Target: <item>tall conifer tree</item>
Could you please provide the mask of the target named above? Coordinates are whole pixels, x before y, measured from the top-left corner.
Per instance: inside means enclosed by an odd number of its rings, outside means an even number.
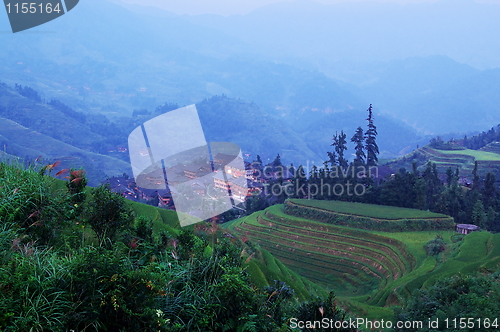
[[[355,133],[351,139],[351,140],[355,145],[355,154],[354,165],[356,166],[363,165],[365,162],[366,155],[364,149],[365,149],[364,144],[364,133],[362,128],[358,127]]]
[[[333,145],[337,156],[338,165],[341,167],[345,168],[348,166],[348,162],[346,158],[345,157],[345,151],[347,150],[347,146],[346,135],[342,130],[340,134],[339,135],[335,134],[334,138],[333,136],[333,140],[332,147]]]
[[[331,165],[333,167],[338,165],[338,158],[336,152],[337,148],[336,147],[338,139],[337,133],[333,136],[332,141],[333,141],[331,145],[329,145],[333,147],[333,151],[328,151],[327,153],[329,157],[329,160],[326,162],[329,162]]]
[[[365,146],[367,154],[366,162],[367,166],[376,166],[378,162],[377,154],[379,154],[379,150],[376,142],[377,130],[373,120],[372,103],[368,110],[368,119],[367,117],[368,124],[368,128],[365,134]]]

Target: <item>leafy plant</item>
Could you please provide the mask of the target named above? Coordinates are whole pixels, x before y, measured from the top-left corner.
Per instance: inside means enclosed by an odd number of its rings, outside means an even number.
[[[86,196],[84,191],[88,181],[84,170],[74,170],[72,169],[69,174],[68,181],[66,184],[68,190],[71,197],[71,201],[75,204],[79,204],[83,202]]]
[[[127,203],[125,198],[118,194],[110,191],[108,187],[102,185],[94,189],[85,207],[85,216],[87,222],[95,232],[100,244],[103,245],[106,241],[106,239],[113,241],[118,232],[126,228],[131,226],[134,219],[133,211]],[[105,244],[109,247],[109,243]]]
[[[428,255],[432,256],[436,256],[440,253],[444,251],[446,248],[446,244],[442,237],[443,236],[437,235],[436,238],[430,241],[425,245],[425,249]]]

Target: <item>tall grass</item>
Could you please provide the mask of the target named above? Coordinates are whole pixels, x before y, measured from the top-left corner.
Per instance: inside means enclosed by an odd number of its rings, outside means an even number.
[[[2,311],[10,314],[12,321],[11,327],[19,331],[62,331],[68,313],[72,308],[73,303],[69,299],[68,293],[64,291],[65,283],[68,279],[69,272],[66,259],[60,257],[49,249],[42,250],[34,248],[14,254],[8,265],[3,265],[0,269],[0,285],[8,291],[0,294]]]
[[[14,160],[7,163],[0,163],[0,224],[11,224],[40,244],[48,244],[55,237],[55,231],[63,225],[63,222],[69,219],[74,210],[69,200],[67,195],[60,195],[56,193],[55,179],[45,176],[46,172],[50,170],[53,165],[43,166],[37,163],[32,163],[26,167],[19,162]]]

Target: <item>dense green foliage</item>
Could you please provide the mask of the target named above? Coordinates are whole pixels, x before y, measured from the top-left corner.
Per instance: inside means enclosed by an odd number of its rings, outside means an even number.
[[[42,175],[54,167],[33,166],[27,170],[18,165],[0,164],[0,331],[7,331],[182,331],[288,331],[289,319],[299,315],[313,316],[318,308],[314,305],[301,305],[297,298],[308,298],[309,294],[296,294],[293,288],[282,281],[271,281],[257,286],[246,270],[247,263],[256,255],[245,254],[250,247],[232,236],[219,230],[217,224],[197,225],[193,231],[173,229],[174,223],[163,224],[166,219],[158,209],[130,202],[102,187],[77,191],[85,196],[75,196],[75,187],[67,184],[77,178],[79,184],[85,182],[83,171],[69,176],[65,186],[61,181]],[[314,300],[329,303],[333,313],[343,317],[346,313],[337,307],[331,298]],[[299,284],[300,278],[293,276],[289,281]],[[33,226],[33,211],[39,211]],[[145,215],[137,216],[137,211],[142,211]],[[72,201],[77,197],[79,204]]]
[[[470,175],[474,180],[460,179],[459,171],[448,168],[445,182],[437,170],[437,164],[429,162],[421,172],[414,162],[412,172],[402,168],[397,172],[383,179],[379,178],[375,181],[371,176],[377,173],[379,169],[374,169],[372,174],[365,166],[357,167],[351,165],[346,169],[336,166],[330,168],[326,165],[322,168],[312,167],[308,178],[300,165],[288,183],[284,183],[282,187],[283,192],[292,192],[286,197],[305,199],[322,200],[326,203],[313,203],[328,205],[331,200],[339,201],[356,202],[424,210],[451,216],[457,224],[463,224],[475,223],[484,229],[492,231],[500,231],[500,192],[497,179],[494,173],[488,171],[482,178],[472,170]],[[384,207],[371,206],[369,210],[375,213]],[[347,212],[351,215],[364,215],[352,210]],[[325,218],[324,213],[316,218]],[[275,186],[279,184],[273,183],[269,186]],[[468,185],[462,185],[459,180],[463,183]]]
[[[17,230],[23,233],[25,242],[36,242],[40,245],[52,245],[56,240],[55,233],[66,226],[67,220],[75,216],[75,210],[67,196],[57,192],[53,194],[54,182],[51,178],[44,176],[45,171],[50,170],[47,166],[42,168],[32,164],[27,170],[23,170],[19,165],[14,167],[0,163],[0,220],[4,223],[10,224]]]
[[[411,299],[406,306],[396,312],[396,319],[402,321],[424,321],[423,328],[415,329],[403,329],[395,331],[489,331],[498,330],[500,323],[499,319],[500,315],[500,276],[498,272],[493,274],[458,275],[448,278],[439,279],[434,286],[427,289],[415,291]],[[439,322],[435,327],[429,328],[428,321]]]
[[[437,236],[436,238],[428,242],[425,246],[426,251],[428,255],[436,256],[440,253],[444,251],[446,247],[446,243],[445,242],[441,236]]]
[[[476,150],[482,148],[488,144],[494,142],[500,141],[500,125],[492,128],[486,132],[483,132],[477,135],[470,137],[464,136],[462,143],[467,148]]]
[[[85,214],[86,222],[90,225],[97,236],[101,245],[108,239],[113,241],[120,230],[123,230],[131,227],[134,218],[132,209],[128,206],[124,198],[118,194],[110,191],[106,186],[100,186],[94,190],[85,207]]]

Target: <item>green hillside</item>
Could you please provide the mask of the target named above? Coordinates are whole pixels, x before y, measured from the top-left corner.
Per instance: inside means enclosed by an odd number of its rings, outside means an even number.
[[[483,150],[474,150],[467,149],[463,150],[434,150],[445,155],[468,156],[472,156],[475,160],[480,161],[500,161],[500,154]]]
[[[250,243],[245,243],[245,254],[241,256],[245,261],[245,267],[255,285],[259,287],[264,287],[272,284],[276,280],[283,281],[294,289],[296,297],[303,301],[310,299],[311,295],[326,295],[327,293],[323,288],[291,269],[278,258],[266,250],[261,248],[257,249]],[[173,236],[180,234],[181,230],[186,229],[192,230],[197,228],[196,225],[184,228],[181,228],[177,214],[177,212],[131,201],[127,201],[137,216],[145,216],[153,222],[153,236],[159,236],[160,232],[164,231]],[[54,178],[55,188],[60,191],[65,188],[65,182]],[[93,188],[86,188],[90,193]],[[92,234],[87,235],[92,238]],[[204,223],[198,225],[204,225]]]
[[[120,175],[126,172],[130,173],[130,165],[126,162],[112,157],[86,151],[25,127],[11,120],[0,117],[0,142],[8,148],[8,151],[13,150],[15,155],[24,157],[29,156],[34,158],[41,156],[46,160],[60,160],[62,168],[85,168],[90,179],[92,185],[96,185],[106,176],[113,176]]]
[[[500,142],[493,142],[491,143],[490,143],[484,147],[479,150],[482,151],[494,153],[500,155]]]
[[[447,169],[451,167],[454,170],[458,168],[460,176],[471,178],[473,177],[472,173],[476,160],[478,163],[478,175],[483,178],[489,172],[493,172],[496,174],[497,182],[500,183],[500,143],[494,142],[478,150],[465,149],[461,150],[439,150],[426,146],[416,150],[411,153],[385,164],[395,170],[405,167],[408,171],[412,169],[412,164],[414,161],[419,169],[423,169],[429,161],[436,164],[439,173],[445,174]]]
[[[469,273],[480,270],[494,270],[500,267],[500,234],[493,234],[486,232],[477,232],[464,237],[451,230],[442,230],[403,232],[386,232],[334,225],[286,214],[283,210],[283,205],[275,205],[265,210],[230,223],[226,227],[237,234],[247,237],[253,242],[269,252],[293,270],[328,290],[334,290],[347,307],[355,313],[364,317],[383,318],[392,318],[391,306],[404,304],[414,290],[424,286],[432,285],[436,279],[460,273]],[[424,246],[439,235],[446,245],[445,250],[437,256],[428,256]],[[327,203],[310,201],[308,205],[319,205]],[[404,213],[398,208],[393,214]],[[339,204],[340,209],[345,212],[345,206]],[[417,215],[419,212],[407,209]]]

